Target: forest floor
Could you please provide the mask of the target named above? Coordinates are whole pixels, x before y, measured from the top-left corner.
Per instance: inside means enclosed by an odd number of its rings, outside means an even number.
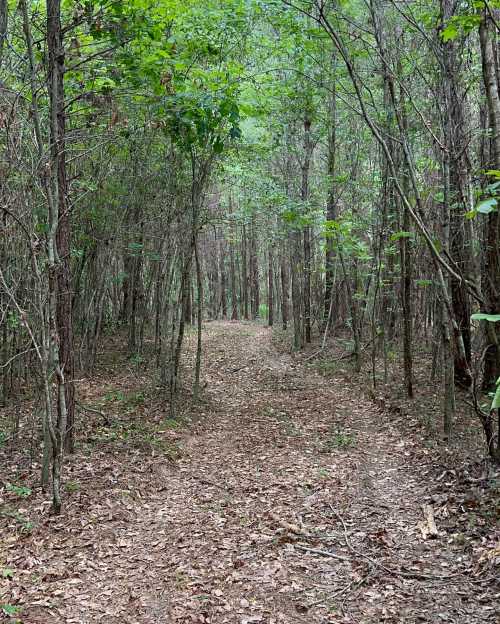
[[[269,329],[255,323],[216,322],[205,325],[203,401],[194,406],[187,395],[179,401],[177,420],[171,419],[146,370],[109,357],[92,378],[79,380],[78,401],[107,413],[107,423],[94,413],[83,413],[76,454],[66,461],[64,514],[51,517],[46,496],[33,485],[38,467],[32,463],[23,470],[13,451],[2,451],[11,485],[0,487],[0,604],[4,604],[4,619],[28,624],[279,623],[482,623],[499,621],[500,594],[499,579],[500,547],[498,522],[500,473],[483,460],[458,470],[451,455],[448,464],[393,413],[386,413],[345,378],[326,380],[313,365],[276,347]],[[432,529],[431,512],[438,530],[435,537],[426,534]]]

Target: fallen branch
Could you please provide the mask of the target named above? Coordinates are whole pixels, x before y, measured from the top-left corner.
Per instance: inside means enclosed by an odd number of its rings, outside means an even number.
[[[424,539],[431,538],[435,538],[439,536],[439,533],[435,522],[434,513],[432,506],[428,504],[422,504],[421,507],[424,516],[424,520],[420,521],[417,525],[421,532]]]
[[[109,426],[111,423],[109,417],[103,412],[95,408],[88,406],[82,404],[77,401],[75,401],[75,403],[81,410],[98,415],[102,418],[106,426]]]
[[[319,555],[344,561],[350,561],[351,558],[342,555],[338,555],[329,551],[326,551],[318,549],[307,547],[301,545],[295,544],[294,547],[298,549],[306,552],[310,552],[314,554],[318,554]]]
[[[463,577],[460,573],[449,575],[434,575],[416,571],[407,571],[390,568],[357,550],[352,546],[348,538],[348,533],[346,525],[341,515],[337,512],[335,510],[331,504],[329,506],[334,515],[338,518],[342,525],[344,530],[344,537],[347,546],[352,553],[359,557],[363,558],[373,565],[394,576],[398,576],[406,578],[410,578],[418,580],[426,580],[449,581],[454,578]]]

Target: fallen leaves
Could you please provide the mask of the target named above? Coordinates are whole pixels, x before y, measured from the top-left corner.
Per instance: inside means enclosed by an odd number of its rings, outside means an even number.
[[[492,592],[488,584],[476,595],[469,576],[478,561],[477,583],[484,567],[491,572],[500,554],[496,540],[484,541],[476,551],[457,554],[455,542],[448,544],[445,538],[459,508],[473,514],[475,498],[464,496],[458,503],[441,497],[432,502],[433,516],[442,534],[438,539],[422,541],[419,520],[430,530],[430,515],[420,518],[420,501],[430,501],[424,470],[411,464],[415,441],[401,436],[390,424],[380,427],[382,416],[372,405],[361,406],[348,382],[334,386],[286,354],[279,354],[270,344],[269,330],[257,325],[212,322],[206,331],[204,376],[208,384],[199,417],[190,426],[160,430],[159,406],[137,401],[142,391],[123,379],[105,380],[87,389],[86,404],[101,405],[105,395],[111,423],[120,407],[126,406],[126,420],[103,432],[101,421],[81,434],[81,451],[67,466],[67,477],[74,485],[65,516],[52,519],[39,490],[26,499],[25,513],[37,523],[31,534],[22,537],[11,521],[2,548],[0,565],[12,571],[3,581],[1,599],[21,607],[26,623],[185,624],[299,624],[330,623],[356,624],[409,621],[487,622],[492,614]],[[148,437],[153,431],[183,450],[174,460],[154,451]],[[445,475],[433,484],[445,489],[450,473]],[[101,435],[101,442],[87,442]]]

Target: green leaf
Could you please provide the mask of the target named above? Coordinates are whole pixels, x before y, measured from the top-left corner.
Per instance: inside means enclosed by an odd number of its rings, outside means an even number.
[[[496,383],[497,387],[493,398],[491,406],[491,410],[496,409],[500,409],[500,377],[499,377]]]
[[[500,322],[500,314],[474,313],[476,314],[471,315],[471,319],[474,320],[484,320],[490,322]]]
[[[9,604],[4,604],[0,606],[0,607],[3,613],[8,616],[13,616],[19,613],[20,611],[20,607]]]
[[[447,42],[452,40],[455,39],[458,34],[458,30],[457,26],[453,23],[449,23],[443,30],[441,34],[443,42]]]
[[[32,491],[30,488],[22,486],[18,486],[8,483],[7,482],[6,487],[7,491],[9,491],[17,495],[18,496],[25,498],[31,495]]]
[[[13,578],[13,570],[9,568],[5,568],[3,569],[2,570],[2,577],[5,578]]]
[[[394,241],[398,240],[402,238],[411,238],[413,235],[413,233],[409,231],[400,231],[393,233],[390,237],[390,241]]]
[[[496,210],[497,203],[497,199],[492,197],[481,202],[475,207],[476,211],[482,214],[488,214]]]

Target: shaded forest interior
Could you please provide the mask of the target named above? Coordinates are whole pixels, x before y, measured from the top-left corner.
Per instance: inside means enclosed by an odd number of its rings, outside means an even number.
[[[500,435],[500,0],[125,0],[0,0],[0,530],[0,617],[9,622],[267,622],[435,622],[423,598],[432,583],[463,581],[465,589],[436,599],[444,622],[493,622],[498,608]],[[245,536],[273,526],[285,554],[260,565],[289,598],[288,606],[234,593],[223,609],[216,584],[205,612],[192,603],[182,560],[164,576],[177,584],[178,600],[165,605],[161,593],[130,597],[135,615],[117,602],[104,621],[70,592],[65,605],[48,585],[55,558],[57,531],[72,535],[106,516],[115,517],[130,541],[152,526],[161,534],[161,492],[172,483],[169,503],[204,510],[202,490],[237,501],[245,484],[244,467],[267,512],[243,500],[240,520]],[[347,563],[359,557],[363,564],[338,571],[342,584],[311,563],[311,587],[292,572],[287,557],[301,550],[309,562],[328,557]],[[303,499],[287,492],[291,504],[272,509],[281,464],[309,488]],[[368,509],[380,510],[386,496],[396,526],[380,528]],[[330,522],[343,546],[339,554],[325,536]],[[269,458],[268,468],[251,455],[250,441]],[[192,520],[180,514],[170,519],[179,532]],[[391,558],[405,541],[406,568]],[[156,549],[144,535],[136,540],[142,549]],[[27,583],[36,559],[44,570]],[[358,489],[343,491],[352,471]],[[415,591],[413,603],[405,607],[404,594]],[[131,506],[115,489],[122,482]],[[270,489],[253,476],[261,470]],[[297,459],[292,467],[283,448]],[[203,569],[198,551],[190,553]]]

